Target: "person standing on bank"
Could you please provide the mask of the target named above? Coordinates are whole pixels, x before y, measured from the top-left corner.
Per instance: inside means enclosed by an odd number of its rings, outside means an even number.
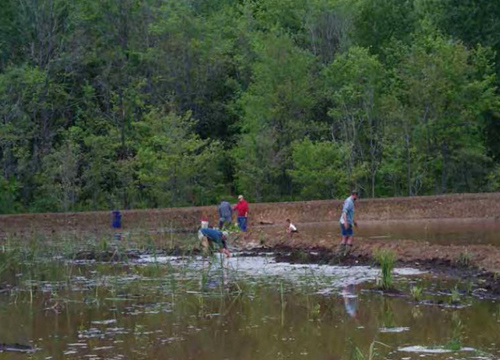
[[[220,204],[218,208],[219,218],[219,229],[221,229],[222,230],[225,225],[230,225],[232,222],[232,209],[230,203],[224,200],[220,203]]]
[[[340,219],[341,237],[341,243],[339,249],[339,254],[342,256],[346,256],[352,249],[353,244],[352,244],[354,235],[353,230],[353,226],[357,227],[357,223],[354,219],[354,203],[357,199],[358,195],[357,191],[352,191],[350,196],[344,201],[342,212]]]
[[[249,209],[247,201],[245,201],[243,195],[239,195],[238,198],[238,202],[236,206],[235,204],[234,210],[236,210],[238,214],[237,221],[241,231],[245,231],[247,230],[247,226],[248,214]]]

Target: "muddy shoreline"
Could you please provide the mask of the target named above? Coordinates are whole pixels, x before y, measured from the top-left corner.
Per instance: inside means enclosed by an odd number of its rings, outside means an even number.
[[[344,267],[361,266],[379,266],[373,256],[362,252],[355,248],[352,253],[341,258],[335,249],[320,247],[300,247],[278,244],[274,246],[259,246],[251,247],[245,246],[233,247],[239,256],[246,257],[259,256],[271,254],[276,262],[295,264],[335,265]],[[498,274],[478,267],[472,264],[466,265],[461,263],[436,256],[431,258],[417,258],[413,259],[399,258],[395,267],[403,268],[407,267],[421,270],[433,275],[443,278],[459,280],[464,283],[470,283],[474,285],[470,295],[480,298],[500,299],[500,278]],[[129,250],[123,253],[110,251],[93,251],[81,251],[73,256],[73,260],[84,261],[111,262],[123,262],[139,260],[142,255],[150,255],[149,251]],[[176,256],[190,256],[201,255],[201,251],[197,248],[188,249],[177,247],[159,250],[155,255]]]
[[[423,241],[419,241],[399,239],[380,239],[356,238],[352,252],[347,257],[339,257],[337,253],[339,240],[337,236],[326,236],[322,238],[312,238],[303,232],[300,237],[290,239],[284,231],[279,229],[262,228],[252,232],[235,234],[233,238],[235,248],[255,253],[270,252],[274,254],[276,261],[292,263],[317,264],[334,264],[342,266],[371,265],[376,265],[373,254],[382,249],[390,250],[396,254],[398,267],[411,267],[424,270],[430,273],[474,283],[475,289],[483,293],[482,296],[500,297],[500,248],[492,245],[438,245]]]
[[[397,260],[396,267],[410,267],[425,271],[438,276],[472,282],[475,286],[475,290],[481,292],[480,298],[489,297],[497,299],[500,298],[500,283],[498,275],[492,272],[472,266],[464,266],[455,262],[435,257],[437,258],[421,260]],[[285,246],[277,246],[279,247],[264,249],[265,252],[273,252],[276,261],[297,264],[309,264],[349,266],[378,266],[377,262],[373,257],[360,254],[354,254],[340,258],[336,252],[322,248],[298,249]]]

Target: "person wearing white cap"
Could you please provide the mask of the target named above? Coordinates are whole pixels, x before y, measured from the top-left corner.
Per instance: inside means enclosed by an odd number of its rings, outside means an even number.
[[[230,257],[230,253],[227,248],[228,232],[209,228],[202,228],[199,232],[202,248],[206,249],[209,245],[212,250],[214,244],[218,246],[220,252],[226,255],[226,257]]]
[[[247,230],[247,225],[248,215],[249,209],[247,201],[245,201],[243,195],[239,195],[238,198],[238,202],[236,206],[235,204],[234,210],[236,210],[238,214],[237,215],[238,224],[242,232]]]

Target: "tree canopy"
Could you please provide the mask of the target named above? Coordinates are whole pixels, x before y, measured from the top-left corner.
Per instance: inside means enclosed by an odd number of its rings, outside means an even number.
[[[243,192],[250,201],[267,201],[340,198],[355,187],[366,197],[399,196],[500,190],[500,31],[498,2],[435,0],[104,0],[4,0],[0,18],[0,213],[47,211],[75,211],[121,208],[147,208],[211,204]]]

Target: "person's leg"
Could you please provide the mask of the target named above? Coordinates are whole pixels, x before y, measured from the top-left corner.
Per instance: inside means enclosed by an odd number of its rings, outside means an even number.
[[[350,253],[352,250],[354,237],[352,225],[348,228],[347,232],[346,243],[346,249],[345,253],[346,255]]]
[[[200,244],[201,250],[204,257],[208,255],[209,255],[209,242],[207,237],[203,236],[201,239]]]
[[[237,218],[238,226],[242,232],[243,230],[243,217],[238,216]]]
[[[247,230],[247,217],[243,217],[242,220],[242,231],[246,232]]]

